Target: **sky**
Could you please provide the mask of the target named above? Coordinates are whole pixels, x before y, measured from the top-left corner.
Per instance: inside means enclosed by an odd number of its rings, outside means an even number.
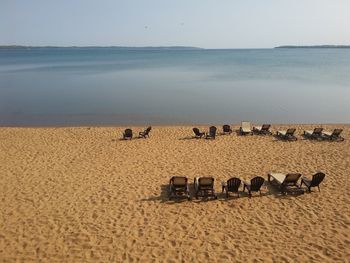
[[[350,45],[350,0],[344,0],[194,0],[123,0],[0,0],[0,45],[65,46],[191,46],[206,48],[267,48],[283,45],[306,45],[329,44]]]

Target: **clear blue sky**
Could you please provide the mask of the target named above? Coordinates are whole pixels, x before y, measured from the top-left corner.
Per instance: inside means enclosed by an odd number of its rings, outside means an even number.
[[[350,44],[350,0],[207,0],[121,0],[0,0],[0,45],[14,44],[21,45],[58,45],[62,46],[77,45],[81,46],[90,45],[157,46],[181,45],[211,48],[240,48],[271,47],[287,44],[301,45],[324,44]]]

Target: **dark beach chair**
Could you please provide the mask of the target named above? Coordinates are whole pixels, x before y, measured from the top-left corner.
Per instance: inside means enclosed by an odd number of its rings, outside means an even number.
[[[169,186],[169,200],[174,197],[186,197],[189,201],[190,199],[190,195],[189,191],[188,180],[186,177],[178,176],[174,176],[170,179]]]
[[[231,134],[233,132],[230,126],[231,125],[223,125],[223,134]]]
[[[251,179],[250,184],[246,182],[243,182],[243,193],[247,187],[249,197],[253,196],[252,195],[251,192],[260,192],[260,196],[261,194],[261,188],[264,183],[265,179],[259,176],[258,176]]]
[[[214,187],[214,178],[212,177],[197,177],[194,179],[195,193],[196,198],[200,197],[198,196],[205,197],[213,197],[214,199],[218,199],[217,198]]]
[[[287,140],[291,140],[296,141],[297,139],[295,135],[294,134],[296,130],[295,128],[289,128],[289,129],[285,131],[286,130],[281,131],[277,131],[276,136],[282,139]]]
[[[239,130],[240,135],[246,135],[248,134],[253,135],[253,132],[251,128],[251,124],[250,122],[242,121],[241,124],[241,126]]]
[[[206,134],[205,138],[208,139],[215,139],[216,135],[217,128],[215,126],[211,126],[209,129],[209,133],[206,133]]]
[[[152,127],[150,126],[142,132],[139,132],[139,137],[141,138],[145,138],[149,137],[149,132],[151,131]]]
[[[257,134],[264,135],[272,135],[272,132],[269,130],[271,126],[270,124],[264,124],[261,126],[257,126],[253,127],[253,132]]]
[[[133,133],[131,129],[125,129],[124,133],[123,134],[123,138],[124,140],[131,139],[132,139],[133,135]]]
[[[239,188],[241,184],[241,180],[239,178],[233,177],[226,181],[228,182],[222,182],[222,192],[226,191],[226,198],[230,197],[229,196],[229,192],[237,193],[238,198],[239,196]]]
[[[201,131],[197,128],[193,128],[193,131],[195,135],[195,138],[201,138],[206,134],[203,132],[199,132]]]
[[[311,180],[306,177],[303,177],[301,181],[300,187],[303,185],[301,184],[305,184],[308,189],[309,192],[311,192],[311,188],[317,186],[319,191],[320,191],[320,186],[319,188],[320,183],[324,180],[325,176],[325,174],[321,172],[317,172],[319,173],[314,174]]]
[[[317,127],[319,128],[314,128],[314,130],[305,130],[303,134],[305,138],[314,139],[322,139],[322,134],[323,128]]]
[[[290,187],[294,187],[296,189],[301,189],[299,185],[297,183],[301,176],[301,174],[297,173],[281,174],[283,173],[269,173],[268,176],[268,181],[271,182],[271,179],[279,185],[281,193],[285,193],[287,190],[291,190]]]
[[[341,134],[343,130],[341,129],[334,129],[333,132],[322,132],[322,138],[325,139],[335,141],[344,141],[344,138],[339,135]]]

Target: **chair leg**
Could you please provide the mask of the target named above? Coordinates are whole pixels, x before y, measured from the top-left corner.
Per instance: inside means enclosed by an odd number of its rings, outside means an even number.
[[[318,184],[318,189],[320,193],[320,188]]]

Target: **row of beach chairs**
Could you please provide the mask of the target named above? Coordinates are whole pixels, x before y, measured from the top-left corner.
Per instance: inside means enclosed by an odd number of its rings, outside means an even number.
[[[308,130],[303,132],[303,136],[308,139],[327,140],[338,141],[342,141],[345,139],[341,135],[343,129],[335,129],[331,132],[323,131],[323,128],[318,127],[313,130]],[[242,122],[241,126],[237,132],[241,135],[251,135],[255,134],[264,135],[272,135],[272,132],[270,131],[271,125],[269,124],[264,124],[261,126],[256,126],[252,127],[250,122]],[[276,132],[275,136],[280,139],[294,141],[298,139],[295,135],[296,129],[294,128],[290,128],[286,130],[280,130]],[[197,128],[192,128],[196,138],[215,139],[217,133],[217,129],[215,126],[211,126],[208,133],[202,132]],[[226,124],[222,128],[222,135],[231,134],[233,131],[230,126]]]
[[[281,193],[284,194],[288,192],[293,192],[304,193],[302,187],[303,183],[311,193],[311,188],[317,187],[320,192],[320,185],[326,175],[322,172],[318,172],[313,175],[311,179],[304,177],[299,173],[291,173],[287,174],[279,173],[268,173],[268,182],[272,185],[277,186]],[[225,192],[227,198],[229,197],[229,193],[235,193],[239,198],[240,191],[240,187],[243,186],[243,193],[246,189],[250,198],[253,192],[259,192],[261,196],[261,189],[265,182],[265,178],[258,176],[250,180],[250,182],[246,182],[236,177],[231,178],[225,182],[221,183],[223,193]],[[214,188],[214,177],[196,177],[194,180],[194,193],[196,200],[200,197],[211,198],[217,199],[217,195]],[[169,201],[173,198],[184,197],[191,201],[189,186],[187,177],[179,176],[174,176],[170,179],[169,186]],[[298,183],[299,179],[301,179],[300,185]]]
[[[343,130],[338,128],[335,129],[331,132],[327,131],[323,131],[323,128],[318,127],[313,130],[307,130],[303,132],[303,137],[310,139],[322,140],[343,141],[344,139],[341,135]],[[262,135],[272,135],[272,132],[270,131],[271,125],[269,124],[264,124],[261,126],[256,126],[252,127],[250,122],[242,122],[241,126],[237,132],[241,135],[251,135],[255,134]],[[214,126],[209,127],[209,132],[202,132],[197,128],[192,128],[196,138],[215,139],[217,135],[217,128]],[[295,136],[296,128],[290,128],[286,130],[280,130],[276,132],[275,137],[286,140],[297,140],[297,137]],[[131,140],[133,137],[133,130],[128,128],[124,130],[123,137],[124,140]],[[149,126],[143,131],[139,132],[139,136],[136,138],[147,138],[152,128],[153,127]],[[226,124],[222,128],[222,135],[230,134],[234,132],[233,131],[230,126]]]

